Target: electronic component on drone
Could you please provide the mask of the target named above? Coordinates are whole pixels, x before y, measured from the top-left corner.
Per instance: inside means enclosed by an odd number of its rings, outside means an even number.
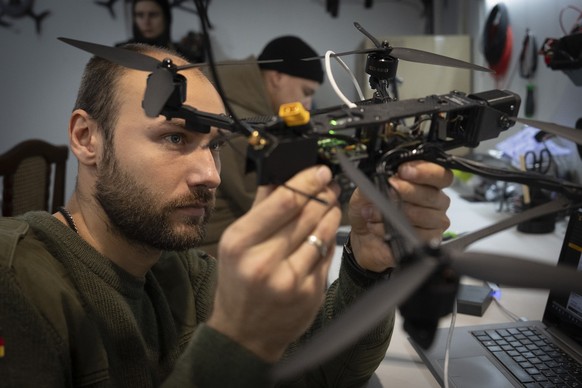
[[[539,53],[544,57],[546,65],[553,70],[561,70],[578,86],[582,86],[582,31],[576,31],[559,39],[553,38],[546,38]]]
[[[280,106],[279,112],[279,116],[282,118],[286,125],[291,127],[296,126],[308,124],[310,117],[310,113],[305,109],[301,103],[297,102],[287,103]]]
[[[265,125],[265,131],[254,131],[249,140],[247,168],[256,170],[258,178],[258,184],[281,184],[300,170],[315,164],[317,160],[318,138],[305,136],[311,131],[309,112],[299,103],[290,103],[281,105],[279,112],[280,116],[277,120],[273,120]]]
[[[337,158],[338,153],[342,153],[369,177],[379,174],[392,175],[401,163],[415,159],[438,160],[442,151],[464,146],[475,147],[482,141],[497,137],[500,133],[516,123],[511,118],[517,115],[520,105],[519,95],[507,91],[493,90],[469,95],[459,92],[414,99],[372,104],[368,103],[352,108],[341,107],[323,112],[307,112],[299,103],[282,106],[280,112],[281,116],[262,125],[260,130],[249,138],[248,157],[248,166],[257,172],[258,184],[281,184],[303,169],[316,164],[324,164],[330,167],[342,187],[342,192],[353,190],[353,184],[345,177]],[[429,124],[427,134],[420,130],[420,123]],[[406,119],[417,120],[409,126],[401,124]]]
[[[517,115],[521,101],[518,95],[507,91],[493,90],[486,92],[467,95],[458,91],[439,96],[435,95],[423,98],[397,101],[389,103],[368,104],[352,108],[340,108],[322,113],[313,112],[309,124],[286,127],[285,123],[278,122],[265,129],[267,133],[276,134],[279,142],[288,143],[310,143],[309,139],[315,139],[317,162],[329,165],[333,172],[340,171],[336,158],[337,153],[341,151],[353,162],[357,162],[362,170],[369,175],[377,172],[378,162],[401,144],[416,145],[429,142],[446,151],[460,146],[475,147],[482,141],[494,138],[516,123],[510,118]],[[277,176],[277,181],[283,181],[305,167],[304,157],[313,159],[313,155],[303,153],[285,161],[287,174]],[[427,135],[420,134],[416,124],[408,128],[399,124],[401,120],[411,118],[431,124]],[[278,152],[280,143],[273,147],[269,154],[261,156],[261,163],[272,165],[274,158],[280,159]],[[259,182],[270,183],[269,178],[259,173]]]

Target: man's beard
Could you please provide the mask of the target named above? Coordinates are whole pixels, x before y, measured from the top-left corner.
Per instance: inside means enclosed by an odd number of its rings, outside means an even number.
[[[169,250],[180,251],[199,246],[206,234],[206,226],[214,206],[214,194],[209,189],[202,187],[197,187],[191,191],[190,195],[164,203],[153,194],[149,186],[138,181],[128,173],[121,168],[113,152],[104,161],[98,175],[95,190],[95,197],[110,220],[110,226],[129,241],[145,247],[151,247],[161,250]],[[179,225],[170,219],[172,213],[178,208],[186,206],[199,206],[203,204],[205,211],[203,217],[187,217],[182,219]],[[155,187],[154,181],[151,187]]]

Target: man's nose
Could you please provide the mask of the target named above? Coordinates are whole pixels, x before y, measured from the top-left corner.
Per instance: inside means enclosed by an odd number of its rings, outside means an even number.
[[[190,167],[190,172],[188,176],[188,184],[192,186],[201,185],[211,188],[216,188],[221,182],[218,167],[219,160],[217,155],[207,148],[201,148],[192,153],[189,161]]]

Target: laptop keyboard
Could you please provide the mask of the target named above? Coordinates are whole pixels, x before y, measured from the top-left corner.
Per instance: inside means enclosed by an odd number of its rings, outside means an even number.
[[[472,331],[472,335],[493,355],[526,387],[582,387],[582,365],[551,342],[534,327],[517,327],[515,328]]]

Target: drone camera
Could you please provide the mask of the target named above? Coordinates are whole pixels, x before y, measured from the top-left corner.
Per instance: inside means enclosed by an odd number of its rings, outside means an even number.
[[[422,102],[434,106],[436,111],[431,112],[431,127],[426,139],[429,142],[438,144],[444,151],[459,147],[477,147],[481,141],[492,139],[498,137],[499,133],[508,129],[516,123],[509,118],[517,115],[521,101],[519,95],[508,91],[492,90],[476,94],[466,95],[462,92],[454,91],[446,95],[438,96],[430,96],[422,100]]]
[[[475,147],[482,141],[497,138],[500,132],[506,130],[515,124],[515,121],[510,120],[509,117],[516,117],[519,111],[521,99],[518,95],[509,91],[495,90],[492,90],[470,95],[468,97],[475,100],[483,102],[489,109],[478,109],[473,120],[474,127],[469,131],[470,135],[467,139],[467,146],[471,147]]]

